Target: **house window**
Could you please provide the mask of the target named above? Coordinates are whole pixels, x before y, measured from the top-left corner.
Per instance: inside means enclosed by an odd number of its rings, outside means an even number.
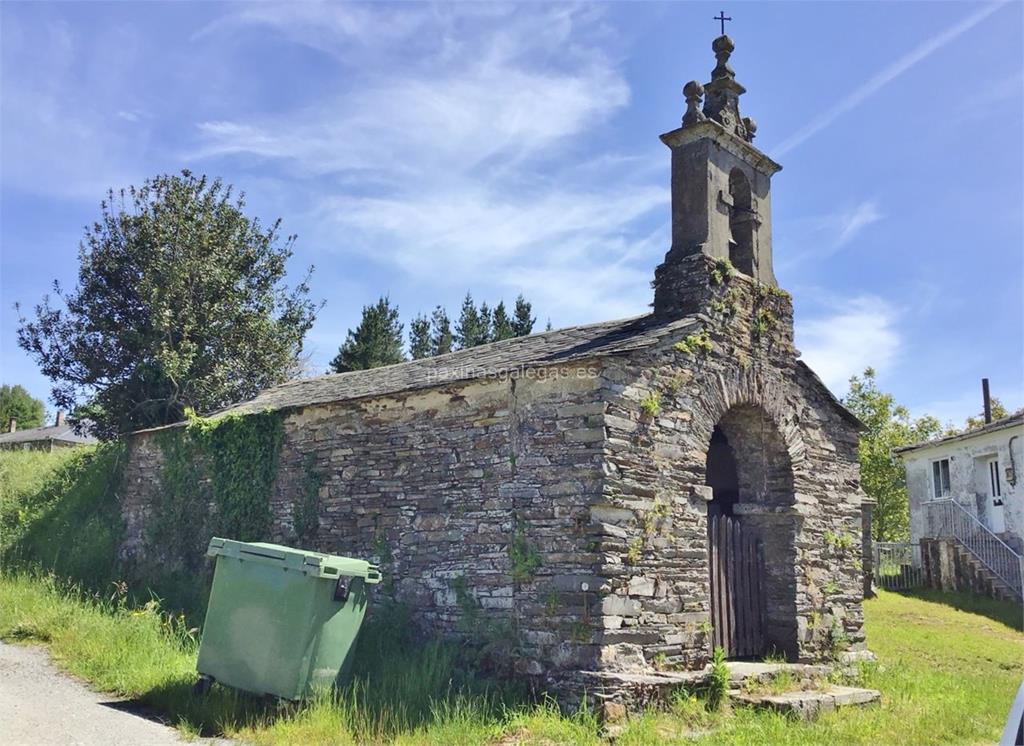
[[[933,482],[934,498],[948,497],[951,493],[950,482],[949,459],[942,459],[932,462],[933,472]]]
[[[1001,496],[1001,485],[999,473],[999,467],[998,460],[992,459],[994,460],[988,461],[991,491],[991,495],[993,498],[997,498]]]

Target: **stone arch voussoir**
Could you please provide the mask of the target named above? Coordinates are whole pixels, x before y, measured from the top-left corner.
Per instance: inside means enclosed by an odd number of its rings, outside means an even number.
[[[795,475],[801,471],[800,467],[805,460],[807,449],[793,411],[787,402],[788,387],[779,377],[765,374],[750,368],[738,368],[730,374],[717,373],[706,381],[703,404],[708,416],[701,419],[702,431],[694,434],[702,443],[708,443],[715,425],[735,406],[753,406],[762,410],[776,429],[782,439]]]

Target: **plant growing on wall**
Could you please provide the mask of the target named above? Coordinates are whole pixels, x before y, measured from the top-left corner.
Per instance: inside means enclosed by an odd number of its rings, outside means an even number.
[[[728,283],[735,273],[735,267],[728,258],[720,258],[715,260],[714,265],[710,274],[710,282],[714,285],[719,285]]]
[[[661,411],[662,403],[660,394],[652,391],[640,401],[640,411],[642,419],[653,420]]]
[[[187,568],[198,565],[209,536],[214,534],[243,541],[264,540],[269,536],[271,523],[270,494],[277,473],[283,430],[280,416],[274,412],[202,418],[189,413],[188,425],[160,433],[159,442],[165,458],[162,473],[162,498],[156,505],[150,536],[157,546],[177,554]]]
[[[531,580],[541,563],[540,555],[529,545],[525,532],[525,526],[517,517],[511,540],[508,546],[508,554],[510,561],[510,574],[513,581],[518,584]]]
[[[713,348],[712,342],[709,334],[707,330],[703,330],[695,334],[687,336],[686,338],[675,344],[675,349],[692,357],[710,354]]]
[[[293,523],[296,536],[302,542],[310,544],[316,540],[319,527],[320,490],[324,481],[323,475],[316,469],[316,455],[311,453],[306,455],[303,462],[303,475],[300,494],[294,508]]]

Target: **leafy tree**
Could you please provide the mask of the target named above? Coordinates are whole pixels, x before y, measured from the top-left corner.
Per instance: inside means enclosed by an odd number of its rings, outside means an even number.
[[[1007,417],[1011,414],[997,397],[992,397],[990,403],[992,420],[998,420]],[[976,429],[985,425],[984,413],[982,410],[978,415],[969,417],[965,420],[965,430],[971,430]]]
[[[532,333],[533,328],[536,318],[531,316],[532,310],[532,305],[520,294],[517,298],[515,303],[513,324],[514,336],[526,336]]]
[[[363,308],[361,322],[355,330],[349,330],[347,338],[330,364],[331,370],[337,373],[374,368],[403,362],[405,358],[402,349],[402,333],[403,325],[398,321],[400,309],[391,306],[388,296],[383,296],[374,304]]]
[[[6,385],[0,386],[0,429],[5,432],[12,418],[16,420],[18,428],[22,429],[38,427],[44,424],[45,414],[45,406],[43,401],[35,398],[21,385]]]
[[[892,395],[879,390],[873,368],[867,368],[861,377],[851,376],[849,393],[843,400],[844,405],[866,425],[866,431],[861,434],[859,449],[862,488],[867,495],[878,502],[873,514],[873,539],[880,541],[904,541],[908,535],[908,507],[904,466],[894,449],[930,439],[942,433],[942,428],[937,418],[926,416],[913,420],[906,408],[896,403]]]
[[[455,332],[455,340],[461,349],[466,349],[479,345],[486,337],[486,333],[483,328],[480,313],[477,308],[470,293],[467,292],[462,305],[460,316]]]
[[[491,325],[491,337],[492,341],[499,341],[516,336],[514,330],[512,321],[508,315],[504,302],[500,301],[494,310]]]
[[[433,312],[431,318],[431,354],[436,356],[449,353],[453,350],[454,342],[454,337],[452,332],[450,320],[446,312],[441,306],[437,306]]]
[[[421,314],[414,318],[410,324],[409,338],[410,352],[412,359],[421,359],[432,355],[431,326],[431,320],[426,316]]]
[[[251,397],[265,387],[282,382],[301,354],[303,340],[320,307],[308,300],[308,275],[292,290],[283,285],[286,261],[292,256],[294,237],[280,238],[278,220],[266,227],[243,213],[245,198],[220,182],[182,170],[180,175],[161,175],[120,193],[108,192],[99,221],[87,228],[79,250],[78,286],[66,294],[57,282],[53,290],[66,308],[52,306],[48,295],[35,309],[35,320],[20,319],[18,340],[53,383],[53,402],[94,421],[96,435],[108,439],[124,432],[183,420],[187,408],[205,412]]]

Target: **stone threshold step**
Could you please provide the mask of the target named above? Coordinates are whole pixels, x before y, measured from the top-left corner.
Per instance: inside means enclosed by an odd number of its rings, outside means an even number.
[[[852,706],[865,706],[879,701],[881,696],[877,690],[831,685],[825,689],[817,691],[804,691],[800,690],[775,694],[754,694],[739,692],[730,692],[730,700],[737,704],[763,709],[770,709],[783,714],[791,715],[803,720],[813,719],[822,713],[834,710],[839,707]]]
[[[672,687],[705,684],[710,676],[710,666],[706,666],[702,669],[690,671],[654,671],[632,672],[604,671],[588,671],[580,673],[583,679],[598,689],[635,686],[652,687]],[[789,672],[797,681],[828,676],[832,668],[826,665],[791,663],[771,663],[730,661],[726,664],[729,671],[729,688],[739,688],[749,681],[760,683],[768,681],[781,672]]]

